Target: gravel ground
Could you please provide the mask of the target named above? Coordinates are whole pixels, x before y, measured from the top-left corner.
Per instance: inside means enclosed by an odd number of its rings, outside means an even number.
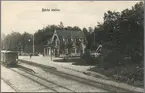
[[[51,59],[51,57],[47,56],[45,57],[41,56],[43,57],[39,56],[35,56],[30,59],[29,56],[19,56],[19,59],[28,60],[26,61],[31,61],[41,64],[50,66],[55,67],[60,67],[68,69],[79,72],[83,73],[81,72],[92,73],[90,75],[94,77],[105,79],[109,79],[109,78],[99,73],[93,72],[88,70],[91,68],[94,68],[96,66],[82,65],[73,65],[73,63],[77,63],[72,61],[73,62],[56,62],[52,61],[53,60],[59,60],[63,58],[54,58],[54,56],[51,61]]]
[[[30,74],[23,72],[25,71],[20,71],[20,69],[16,68],[11,68],[15,71],[17,71],[22,74],[21,76],[20,74],[13,72],[13,71],[2,66],[1,65],[2,71],[2,78],[4,78],[8,81],[9,81],[12,86],[17,90],[21,92],[37,92],[35,91],[44,92],[52,92],[54,91],[50,90],[47,88],[43,86],[41,86],[44,85],[48,87],[52,87],[49,89],[57,90],[55,91],[62,92],[106,92],[105,90],[95,87],[85,84],[66,78],[61,77],[56,75],[55,74],[44,71],[43,70],[39,68],[26,65],[24,66],[28,66],[26,67],[33,69],[35,71],[35,75],[41,76],[41,77],[45,79],[41,79]],[[39,82],[43,84],[41,85],[35,82],[34,82],[31,80],[22,76],[23,74],[24,75],[31,78],[32,79],[39,81]],[[5,74],[6,73],[8,74]]]
[[[15,90],[11,87],[3,80],[1,78],[1,92],[15,92]]]
[[[9,81],[10,86],[11,86],[18,92],[36,92],[43,89],[44,91],[45,89],[45,87],[41,86],[41,85],[36,83],[36,82],[31,81],[31,80],[20,75],[14,72],[9,69],[5,68],[6,67],[1,66],[1,78],[5,79],[8,83]],[[47,89],[48,92],[52,92],[54,91],[50,90]],[[4,86],[6,85],[1,84],[1,86]],[[1,90],[4,90],[4,88],[2,87],[3,89]],[[7,90],[4,91],[9,92]]]
[[[40,62],[47,65],[58,65],[62,67],[67,67],[78,70],[79,71],[86,71],[91,68],[89,67],[91,66],[85,66],[75,65],[71,65],[75,62],[54,62],[50,60],[52,59],[48,56],[44,57],[38,56],[33,56],[30,60],[29,56],[19,56],[19,59],[24,59],[30,61],[35,61],[36,63],[36,60],[39,64]],[[63,58],[54,58],[53,56],[52,60],[58,60]],[[90,67],[94,67],[96,66],[92,66]]]
[[[145,90],[135,87],[133,87],[123,83],[118,83],[113,81],[101,74],[97,73],[96,72],[93,76],[92,71],[91,74],[88,76],[87,76],[83,73],[81,72],[88,72],[90,73],[90,71],[88,71],[88,69],[93,68],[96,66],[80,65],[82,66],[78,65],[73,65],[73,62],[54,62],[50,60],[52,59],[49,56],[45,57],[43,57],[35,56],[30,59],[28,56],[19,56],[19,59],[30,61],[36,63],[45,65],[55,67],[61,71],[66,73],[70,73],[74,75],[82,77],[88,79],[94,80],[98,82],[103,82],[107,84],[111,85],[115,86],[114,85],[119,87],[126,88],[130,90],[139,91],[143,91]],[[54,60],[59,60],[62,58],[52,58]],[[91,77],[94,76],[95,76],[95,78]]]
[[[105,90],[100,89],[96,87],[91,87],[93,86],[83,84],[77,81],[71,80],[68,78],[61,77],[56,75],[52,73],[47,71],[48,72],[43,72],[44,70],[42,72],[42,69],[35,67],[25,64],[22,64],[25,66],[31,68],[33,68],[39,76],[41,76],[46,79],[50,78],[49,79],[49,81],[51,81],[61,86],[63,86],[67,88],[76,92],[97,92],[97,91],[101,92],[105,92]]]

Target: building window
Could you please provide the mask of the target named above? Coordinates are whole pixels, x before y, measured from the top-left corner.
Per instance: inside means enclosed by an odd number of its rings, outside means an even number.
[[[65,39],[63,37],[63,42],[65,42]]]

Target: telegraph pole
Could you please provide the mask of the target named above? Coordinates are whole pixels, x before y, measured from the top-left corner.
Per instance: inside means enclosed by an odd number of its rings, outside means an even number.
[[[52,40],[51,43],[51,47],[50,49],[51,53],[51,62],[52,60]]]
[[[94,31],[94,45],[95,43],[95,29]]]
[[[34,33],[33,35],[33,55],[34,57],[35,49],[34,38]]]

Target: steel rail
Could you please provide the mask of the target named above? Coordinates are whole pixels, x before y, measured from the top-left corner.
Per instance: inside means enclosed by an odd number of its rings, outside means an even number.
[[[134,92],[132,91],[131,91],[117,87],[111,85],[103,84],[103,83],[92,80],[87,79],[74,75],[60,71],[59,72],[56,68],[48,66],[42,65],[43,64],[34,63],[22,60],[19,60],[19,61],[28,65],[29,65],[40,68],[45,71],[48,72],[50,72],[58,76],[68,79],[68,78],[79,82],[82,83],[87,84],[91,86],[101,88],[99,89],[104,89],[111,92]]]
[[[1,77],[1,78],[7,85],[8,83],[8,87],[9,86],[16,92],[22,92],[20,90],[11,85],[8,81],[8,80],[5,79]]]
[[[11,68],[9,68],[10,70],[26,78],[38,84],[43,86],[48,89],[53,90],[51,91],[58,92],[56,90],[52,89],[52,88],[45,85],[34,79],[32,79],[32,78],[22,74],[22,73],[19,72]],[[5,68],[6,68],[6,67],[5,66]],[[3,79],[4,79],[4,78],[3,77]],[[19,92],[19,91],[18,90],[18,92]]]
[[[33,74],[35,73],[27,72],[28,71],[24,72],[27,73],[32,76],[34,76],[42,80],[50,83],[56,85],[60,87],[68,90],[72,92],[76,92],[74,91],[73,91],[70,89],[58,84],[44,78],[38,75]],[[17,69],[24,71],[23,69],[19,68]],[[21,65],[21,67],[22,67],[22,66]]]

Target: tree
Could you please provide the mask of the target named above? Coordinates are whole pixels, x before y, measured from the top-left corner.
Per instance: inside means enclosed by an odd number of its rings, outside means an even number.
[[[60,22],[60,23],[59,27],[63,29],[64,27],[63,22]]]
[[[5,37],[6,37],[4,33],[2,33],[1,38],[1,46],[3,50],[4,48],[4,41]]]
[[[78,31],[82,31],[81,30],[78,26],[70,27],[72,26],[68,26],[63,29],[68,30]]]
[[[90,34],[93,32],[93,28],[91,27],[89,27],[88,30]]]
[[[23,49],[23,52],[32,52],[33,38],[32,34],[30,34],[26,32],[24,32],[21,37],[21,42],[19,42],[19,48],[20,46],[22,51]],[[29,40],[30,40],[30,41],[29,42]]]
[[[133,9],[126,9],[120,12],[112,11],[110,11],[110,10],[105,13],[104,14],[104,22],[102,23],[98,23],[98,26],[94,29],[95,35],[95,40],[96,42],[103,41],[102,45],[103,44],[108,44],[113,48],[111,48],[115,53],[115,51],[119,53],[125,57],[131,57],[132,63],[140,63],[143,59],[143,32],[144,32],[143,28],[144,28],[143,24],[144,16],[143,18],[144,10],[143,8],[144,6],[143,2],[141,2],[136,4],[131,8]],[[92,41],[94,41],[92,37],[94,36],[94,33],[90,33],[92,34],[89,34],[87,38],[88,38],[89,45],[88,45],[91,50]],[[113,52],[111,55],[114,54]]]
[[[2,43],[3,41],[2,45],[3,43],[2,47],[3,45],[3,49],[15,51],[21,50],[19,48],[19,42],[21,42],[21,34],[18,32],[12,32],[12,33],[5,36],[5,38],[3,38]]]

